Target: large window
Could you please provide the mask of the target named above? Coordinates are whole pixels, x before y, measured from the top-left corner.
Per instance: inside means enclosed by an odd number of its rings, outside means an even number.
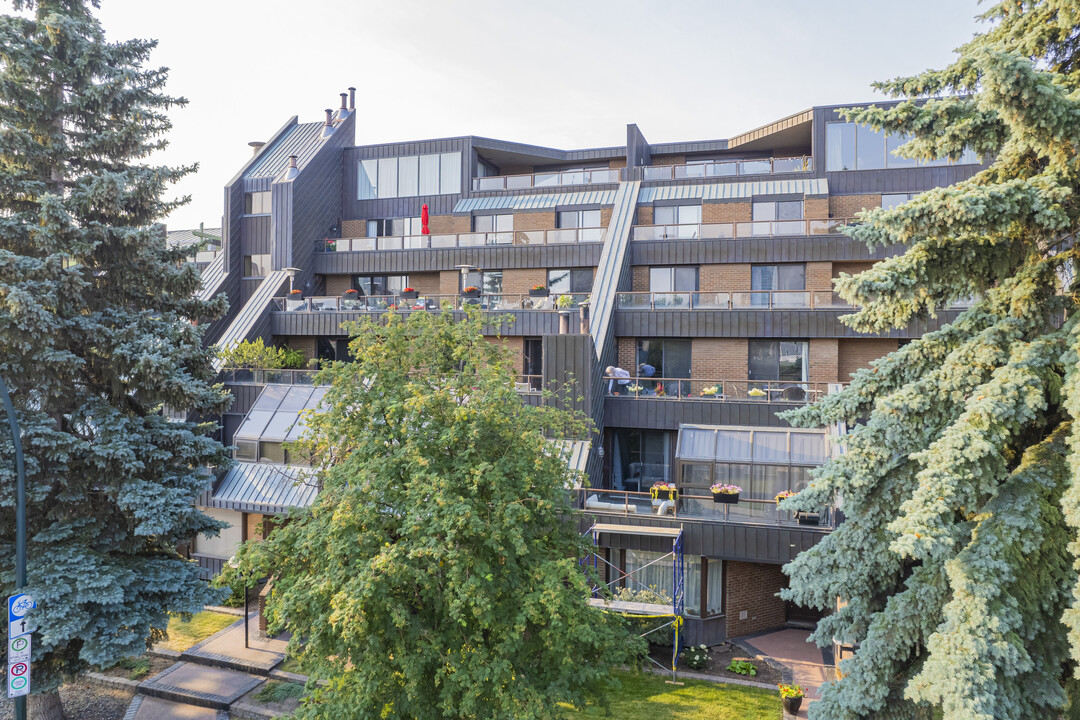
[[[722,606],[723,566],[720,560],[706,561],[705,609],[702,613],[702,559],[698,556],[687,555],[684,559],[684,614],[693,617],[720,615]],[[674,596],[673,577],[673,558],[666,553],[627,549],[622,551],[625,571],[628,577],[624,578],[623,585],[634,590],[652,589],[670,604]]]
[[[522,360],[523,382],[528,383],[531,390],[541,390],[543,386],[543,343],[541,337],[524,337],[523,341]]]
[[[788,264],[786,265],[752,265],[751,270],[751,305],[770,307],[804,307],[809,303],[805,291],[805,264]]]
[[[951,164],[978,164],[979,160],[973,151],[966,149],[957,161],[950,161],[947,157],[930,160],[916,160],[897,156],[892,153],[910,139],[904,134],[891,135],[849,122],[832,122],[826,124],[826,171],[859,170],[911,167],[927,167]]]
[[[584,294],[591,293],[593,281],[593,268],[582,268],[580,269],[549,269],[547,275],[547,285],[550,292],[556,294]]]
[[[760,381],[780,381],[803,382],[807,380],[808,364],[808,343],[804,341],[786,341],[750,340],[749,345],[749,379]]]
[[[510,213],[504,214],[478,215],[473,217],[473,228],[474,232],[496,233],[511,233],[513,230],[513,224],[514,216]],[[507,242],[512,242],[512,236],[510,236]]]
[[[244,277],[254,278],[267,276],[271,271],[271,254],[256,254],[244,256],[243,261],[243,267]]]
[[[395,237],[406,236],[417,236],[422,234],[422,224],[420,218],[406,218],[370,219],[366,221],[366,237],[382,237],[391,236]]]
[[[581,210],[559,211],[557,215],[557,223],[559,228],[596,228],[601,226],[601,212],[598,208],[591,210]]]
[[[461,287],[462,291],[466,287],[478,287],[483,294],[501,294],[503,291],[503,274],[501,270],[495,271],[474,271],[466,273],[461,280],[462,284]]]
[[[671,433],[667,431],[628,429],[616,429],[612,433],[613,468],[613,488],[635,492],[645,492],[656,482],[667,482],[672,480]]]
[[[263,191],[261,192],[255,192],[245,193],[244,198],[244,214],[252,215],[255,214],[269,214],[271,211],[271,191]]]
[[[803,203],[800,199],[792,201],[756,201],[752,203],[753,234],[758,235],[782,234],[786,233],[801,234],[805,231],[802,221],[803,216]]]
[[[637,369],[631,370],[631,375],[638,378],[637,382],[643,389],[640,395],[649,395],[686,396],[689,392],[691,372],[691,341],[687,339],[646,339],[637,341],[636,348]],[[665,378],[661,383],[651,378]]]
[[[353,275],[351,285],[361,296],[387,296],[399,294],[408,284],[408,275]]]
[[[649,271],[650,275],[649,288],[650,292],[655,294],[651,296],[653,308],[675,307],[688,308],[691,300],[691,293],[698,291],[698,268],[694,266],[680,266],[676,267],[651,267]]]
[[[444,153],[361,160],[358,166],[358,200],[372,199],[459,193],[461,186],[461,152]]]
[[[889,194],[882,194],[881,199],[881,209],[891,209],[907,202],[917,195],[919,193],[891,193]]]

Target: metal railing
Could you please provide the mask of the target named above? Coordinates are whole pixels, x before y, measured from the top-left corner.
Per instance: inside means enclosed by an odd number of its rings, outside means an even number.
[[[556,171],[514,175],[481,177],[472,178],[472,191],[511,190],[533,188],[569,186],[589,184],[612,184],[620,182],[620,168],[601,168],[595,169]]]
[[[263,369],[227,368],[222,371],[223,382],[227,384],[249,385],[254,384],[299,384],[310,385],[314,384],[314,376],[317,371],[310,369]]]
[[[813,158],[809,156],[787,158],[768,158],[712,162],[662,166],[647,166],[643,168],[643,177],[645,181],[752,176],[767,174],[809,172],[813,170]]]
[[[576,490],[578,496],[577,509],[590,513],[606,513],[622,515],[652,515],[720,522],[792,526],[796,525],[829,529],[834,528],[834,515],[831,508],[823,507],[816,513],[797,513],[778,509],[776,501],[772,498],[764,499],[741,497],[738,503],[714,503],[712,496],[688,494],[692,491],[708,492],[702,488],[680,487],[675,500],[653,499],[649,492],[580,488]]]
[[[547,297],[533,297],[526,294],[495,293],[481,295],[475,298],[458,295],[423,295],[412,299],[394,295],[372,296],[316,296],[299,299],[274,298],[274,310],[281,312],[384,312],[391,308],[403,311],[412,310],[438,311],[446,307],[457,311],[466,305],[478,306],[482,310],[493,311],[534,310],[547,311],[570,310],[589,300],[589,293],[552,294]],[[560,307],[560,298],[567,298]]]
[[[605,228],[566,228],[546,230],[525,230],[494,232],[474,232],[468,233],[348,238],[325,238],[317,250],[323,252],[350,252],[502,246],[555,245],[602,242]]]
[[[723,380],[705,378],[672,378],[639,376],[630,378],[604,377],[608,384],[604,391],[610,396],[627,397],[633,399],[643,399],[717,401],[751,401],[797,403],[814,402],[830,392],[830,386],[844,386],[848,383],[836,383],[801,381]]]
[[[715,239],[726,239],[779,236],[785,235],[804,236],[839,234],[844,226],[857,222],[854,218],[826,218],[793,220],[661,225],[637,225],[633,228],[632,241]]]
[[[617,310],[654,310],[659,309],[710,310],[749,309],[755,310],[780,309],[852,309],[849,305],[833,291],[765,291],[731,292],[620,292],[617,296]]]

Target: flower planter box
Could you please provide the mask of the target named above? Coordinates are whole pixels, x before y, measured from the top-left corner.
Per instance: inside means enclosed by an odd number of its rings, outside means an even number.
[[[678,490],[664,490],[660,489],[652,493],[654,500],[663,501],[673,501],[677,500]]]
[[[400,292],[399,297],[403,299],[413,300],[418,298],[418,291],[412,290],[414,291],[404,291]]]
[[[714,503],[738,504],[740,493],[713,493],[713,499]]]
[[[529,289],[529,297],[535,297],[544,298],[549,297],[550,291],[545,288],[543,289]]]
[[[798,512],[796,514],[797,523],[800,525],[813,526],[820,526],[820,513]]]

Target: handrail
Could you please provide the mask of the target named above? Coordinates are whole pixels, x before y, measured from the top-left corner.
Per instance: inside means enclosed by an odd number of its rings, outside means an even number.
[[[325,238],[316,250],[322,252],[347,252],[478,247],[501,246],[558,245],[581,243],[602,243],[605,227],[591,228],[566,228],[542,230],[522,230],[495,232],[439,233],[423,235],[346,238]]]
[[[611,184],[618,183],[620,179],[620,168],[595,168],[590,169],[541,172],[526,174],[480,177],[472,178],[472,190],[480,192],[485,191],[510,190],[540,187],[555,187],[588,184]]]
[[[810,155],[790,158],[770,158],[750,159],[658,166],[647,166],[643,168],[643,181],[752,176],[766,174],[811,172],[813,168],[813,159]]]
[[[834,527],[833,507],[824,506],[816,513],[803,513],[779,510],[776,500],[740,497],[737,504],[715,503],[711,495],[693,495],[684,492],[683,486],[679,486],[675,500],[661,498],[653,500],[651,493],[597,488],[574,488],[578,498],[576,506],[579,511],[590,513],[611,513],[627,515],[657,514],[678,518],[746,524],[773,525],[807,525],[828,530]],[[813,517],[814,522],[809,522],[809,517]],[[800,521],[800,515],[807,519]]]
[[[437,311],[447,307],[453,310],[459,310],[466,305],[473,305],[490,312],[522,310],[547,311],[572,310],[589,299],[589,293],[552,294],[545,297],[534,297],[528,294],[508,293],[486,293],[474,298],[460,295],[440,294],[419,295],[415,298],[407,298],[397,295],[363,296],[314,296],[297,299],[285,297],[274,298],[274,309],[279,312],[384,312],[392,308],[402,311],[418,310]],[[560,307],[559,303],[562,296],[570,299]]]
[[[806,236],[840,234],[843,227],[857,222],[856,218],[823,218],[793,220],[657,225],[635,225],[631,240],[638,241],[715,239],[726,239],[780,236],[786,235],[797,236]]]
[[[804,381],[696,378],[671,378],[639,375],[631,378],[610,376],[604,378],[608,383],[605,391],[609,397],[622,397],[631,399],[725,401],[749,401],[794,403],[815,402],[836,387],[846,387],[847,383]]]
[[[617,298],[617,309],[624,310],[720,310],[741,309],[760,310],[783,309],[851,309],[850,305],[831,290],[817,291],[801,291],[691,292],[619,292]]]
[[[254,384],[301,384],[310,385],[314,383],[314,376],[317,371],[310,369],[285,369],[225,368],[222,372],[222,382],[229,384],[245,385]]]

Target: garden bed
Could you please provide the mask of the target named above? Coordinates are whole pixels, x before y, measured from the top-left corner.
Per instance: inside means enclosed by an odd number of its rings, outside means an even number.
[[[610,714],[601,706],[590,705],[581,710],[566,709],[563,714],[567,720],[582,717],[604,717],[622,720],[778,720],[781,716],[781,704],[778,692],[738,685],[723,685],[687,679],[682,685],[670,684],[662,677],[640,673],[616,672],[615,676],[621,682],[621,688],[609,692]]]
[[[722,679],[746,680],[775,686],[783,681],[781,672],[762,660],[753,658],[742,649],[730,643],[724,643],[707,649],[708,659],[704,668],[698,669],[691,668],[686,661],[685,648],[679,658],[678,667],[679,672],[694,672],[712,676]],[[671,648],[657,647],[650,647],[649,655],[663,667],[670,668],[671,662]],[[749,661],[756,667],[756,675],[746,675],[727,671],[731,662],[736,660]]]
[[[169,667],[176,662],[176,658],[166,658],[148,654],[135,658],[129,658],[109,669],[100,672],[104,675],[138,681],[143,680],[156,674]]]
[[[208,611],[204,611],[194,615],[189,621],[184,621],[178,616],[170,617],[168,628],[168,638],[159,643],[155,647],[182,652],[238,621],[235,615]]]
[[[62,685],[60,692],[67,720],[122,720],[133,696],[131,691],[116,689],[84,681],[78,681]],[[13,720],[13,702],[6,698],[4,693],[0,692],[0,720]]]
[[[289,714],[298,708],[300,704],[299,698],[304,695],[303,686],[296,683],[283,682],[276,680],[268,680],[267,682],[243,696],[238,702],[275,714]]]

